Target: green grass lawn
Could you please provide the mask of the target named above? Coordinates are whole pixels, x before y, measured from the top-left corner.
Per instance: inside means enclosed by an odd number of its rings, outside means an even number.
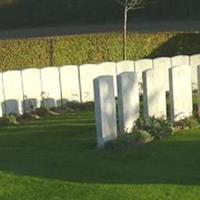
[[[0,200],[71,200],[82,199],[101,200],[120,199],[125,200],[129,199],[134,200],[193,200],[198,200],[200,195],[200,129],[196,129],[185,131],[161,141],[130,149],[98,150],[95,147],[95,124],[94,115],[91,111],[75,114],[71,113],[56,117],[54,116],[38,121],[34,121],[27,124],[17,126],[13,126],[0,129]]]

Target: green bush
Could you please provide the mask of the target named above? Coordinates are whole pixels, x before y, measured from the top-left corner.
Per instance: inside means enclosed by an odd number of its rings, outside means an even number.
[[[200,125],[197,119],[198,118],[192,117],[187,117],[187,118],[180,120],[174,124],[175,128],[180,129],[186,129],[198,127]]]
[[[135,134],[135,140],[140,142],[143,143],[147,143],[152,141],[153,139],[154,141],[154,137],[148,132],[144,130],[138,130]]]
[[[29,122],[38,118],[33,115],[35,114],[30,113],[26,112],[28,113],[25,113],[19,116],[17,116],[17,121],[21,124],[22,123]]]
[[[36,109],[33,113],[41,117],[44,117],[49,115],[49,109],[47,107],[43,106],[41,106],[41,107]]]
[[[11,114],[9,115],[4,115],[4,116],[0,118],[0,126],[3,126],[16,125],[20,123],[18,122],[16,116]]]
[[[133,132],[137,132],[136,133],[141,130],[148,132],[153,137],[156,139],[160,139],[165,137],[171,134],[172,132],[172,128],[171,123],[169,123],[166,119],[153,117],[143,116],[141,116],[135,123],[134,127],[133,128]]]
[[[118,61],[122,60],[122,37],[121,33],[117,32],[115,33],[97,34],[93,34],[74,36],[44,38],[11,40],[0,40],[0,71],[20,69],[35,67],[39,68],[47,66],[58,66],[74,64],[78,65],[86,63],[100,63],[106,61]],[[200,52],[200,34],[190,33],[128,33],[128,46],[127,59],[134,60],[145,58],[152,58],[162,56],[173,56],[179,54],[189,54],[187,55],[195,54]]]

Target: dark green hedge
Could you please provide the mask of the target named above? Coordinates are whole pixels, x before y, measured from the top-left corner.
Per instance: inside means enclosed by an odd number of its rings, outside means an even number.
[[[106,61],[118,61],[122,59],[122,40],[121,33],[111,33],[109,34],[96,34],[76,36],[29,39],[25,40],[4,40],[0,41],[0,69],[3,70],[18,69],[34,67],[55,66],[60,66],[66,64],[77,64],[77,65],[85,63],[98,63]],[[188,54],[188,55],[200,53],[200,34],[190,33],[155,33],[153,34],[129,33],[128,40],[128,59],[134,60],[142,58],[152,58],[160,56],[173,56],[179,54]]]

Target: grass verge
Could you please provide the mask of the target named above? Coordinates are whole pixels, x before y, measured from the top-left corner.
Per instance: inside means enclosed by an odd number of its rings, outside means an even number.
[[[160,200],[173,199],[196,200],[200,193],[200,175],[199,171],[200,161],[200,130],[199,128],[179,132],[179,133],[161,141],[157,141],[143,146],[126,149],[106,150],[97,150],[95,147],[95,127],[94,112],[84,112],[78,113],[68,113],[64,115],[48,117],[38,121],[36,120],[22,125],[6,127],[0,129],[0,199],[7,200],[32,200],[36,200],[93,199],[101,200],[110,199],[117,199]]]

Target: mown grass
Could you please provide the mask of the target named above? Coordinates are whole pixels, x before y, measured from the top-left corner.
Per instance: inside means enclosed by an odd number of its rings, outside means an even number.
[[[83,112],[79,113],[70,113],[57,117],[53,116],[40,120],[17,126],[12,126],[0,129],[0,199],[5,200],[39,200],[92,199],[99,200],[112,199],[161,200],[172,199],[197,200],[200,194],[200,153],[200,129],[196,128],[191,130],[181,132],[162,141],[156,142],[143,146],[126,149],[104,150],[97,150],[95,142],[95,121],[93,112]]]

